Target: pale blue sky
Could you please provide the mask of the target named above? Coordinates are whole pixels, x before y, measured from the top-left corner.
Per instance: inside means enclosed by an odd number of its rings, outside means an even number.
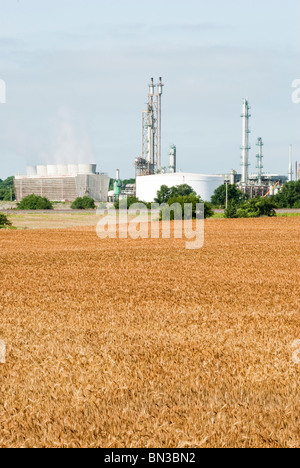
[[[25,171],[27,164],[84,160],[97,163],[100,169],[113,176],[116,168],[120,168],[122,178],[134,176],[133,160],[141,152],[141,113],[146,101],[149,78],[162,76],[165,84],[163,100],[163,164],[168,165],[168,146],[175,142],[178,152],[178,165],[182,170],[209,173],[221,173],[240,168],[241,121],[240,116],[242,99],[247,96],[252,107],[251,133],[251,171],[255,171],[256,139],[260,136],[264,139],[265,172],[288,173],[288,144],[293,143],[295,157],[300,161],[300,106],[291,102],[291,82],[300,77],[298,20],[299,16],[299,2],[294,0],[262,0],[258,1],[230,0],[165,0],[148,2],[141,0],[0,0],[0,78],[7,83],[7,104],[0,104],[0,178]]]

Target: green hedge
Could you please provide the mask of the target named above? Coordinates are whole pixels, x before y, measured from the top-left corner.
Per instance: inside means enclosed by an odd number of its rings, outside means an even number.
[[[234,202],[230,202],[228,206],[227,210],[225,210],[225,218],[256,218],[265,216],[270,217],[276,216],[276,204],[271,198],[265,198],[257,197],[241,204],[238,204]]]
[[[93,199],[87,196],[83,196],[85,197],[79,197],[72,203],[71,208],[73,209],[82,210],[95,209],[96,207],[95,203]]]
[[[8,220],[7,216],[2,213],[0,213],[0,229],[12,226],[12,223]]]
[[[47,198],[35,195],[36,194],[31,194],[22,199],[22,200],[19,204],[18,202],[17,208],[20,210],[50,210],[54,209],[52,204]]]

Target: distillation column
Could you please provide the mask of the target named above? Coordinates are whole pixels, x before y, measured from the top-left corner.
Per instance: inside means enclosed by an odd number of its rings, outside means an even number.
[[[249,179],[249,151],[251,148],[249,145],[249,136],[250,132],[249,125],[250,112],[249,114],[250,107],[247,99],[244,99],[243,104],[243,109],[241,117],[242,117],[242,161],[241,165],[242,167],[242,177],[241,182],[243,186],[248,185]]]
[[[169,169],[170,167],[170,173],[176,173],[177,168],[176,167],[176,146],[174,145],[173,144],[170,148],[170,153],[169,151],[170,159],[170,164]]]
[[[142,158],[137,159],[144,160],[147,167],[146,172],[153,174],[161,171],[161,97],[163,93],[163,85],[161,76],[157,85],[154,84],[154,80],[152,77],[149,86],[147,109],[143,111],[142,136]],[[138,160],[136,164],[140,164]]]
[[[158,105],[157,114],[158,121],[157,125],[157,129],[158,133],[157,138],[157,170],[161,172],[161,101],[163,92],[163,88],[162,77],[160,77],[157,86],[157,92],[158,100],[157,107]]]
[[[288,178],[289,182],[293,181],[293,170],[292,153],[292,145],[290,145],[289,150],[289,171]]]
[[[258,170],[258,178],[257,182],[258,186],[261,186],[262,184],[262,178],[263,160],[263,151],[262,153],[263,143],[262,138],[258,138],[257,145],[259,149],[259,151],[257,155],[257,166],[256,166]]]

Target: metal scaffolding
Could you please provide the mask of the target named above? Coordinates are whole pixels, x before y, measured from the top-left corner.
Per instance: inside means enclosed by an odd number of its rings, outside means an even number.
[[[256,168],[257,166],[258,172],[257,185],[260,186],[262,185],[262,178],[263,160],[263,154],[262,150],[263,146],[263,141],[261,137],[259,137],[257,143],[257,145],[259,149],[259,151],[257,155],[257,163]]]
[[[249,150],[252,148],[249,144],[249,135],[251,132],[249,128],[249,119],[251,116],[249,110],[251,109],[247,99],[243,99],[243,109],[241,117],[242,117],[242,147],[241,146],[242,152],[242,160],[241,164],[242,168],[242,178],[241,182],[243,186],[247,186],[249,179]]]
[[[157,85],[154,84],[154,80],[152,77],[149,86],[147,109],[143,111],[142,116],[142,155],[136,159],[135,164],[137,175],[148,175],[158,173],[161,171],[161,99],[163,92],[163,85],[161,76]]]

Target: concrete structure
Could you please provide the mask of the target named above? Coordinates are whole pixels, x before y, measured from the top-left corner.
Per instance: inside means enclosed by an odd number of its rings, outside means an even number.
[[[92,198],[96,201],[107,202],[109,183],[109,176],[105,174],[100,174],[96,172],[96,165],[92,164],[83,164],[77,165],[73,164],[71,165],[54,165],[30,167],[27,168],[27,175],[19,175],[15,176],[15,189],[17,201],[21,201],[26,195],[35,194],[47,198],[52,201],[73,201],[78,197],[88,196]]]
[[[224,176],[220,175],[209,175],[179,172],[178,172],[176,173],[170,173],[153,175],[143,176],[138,176],[136,180],[136,196],[141,200],[147,202],[153,202],[156,197],[158,191],[161,187],[163,185],[170,187],[186,184],[192,187],[197,194],[205,201],[210,201],[211,197],[214,193],[215,189],[224,183]]]

